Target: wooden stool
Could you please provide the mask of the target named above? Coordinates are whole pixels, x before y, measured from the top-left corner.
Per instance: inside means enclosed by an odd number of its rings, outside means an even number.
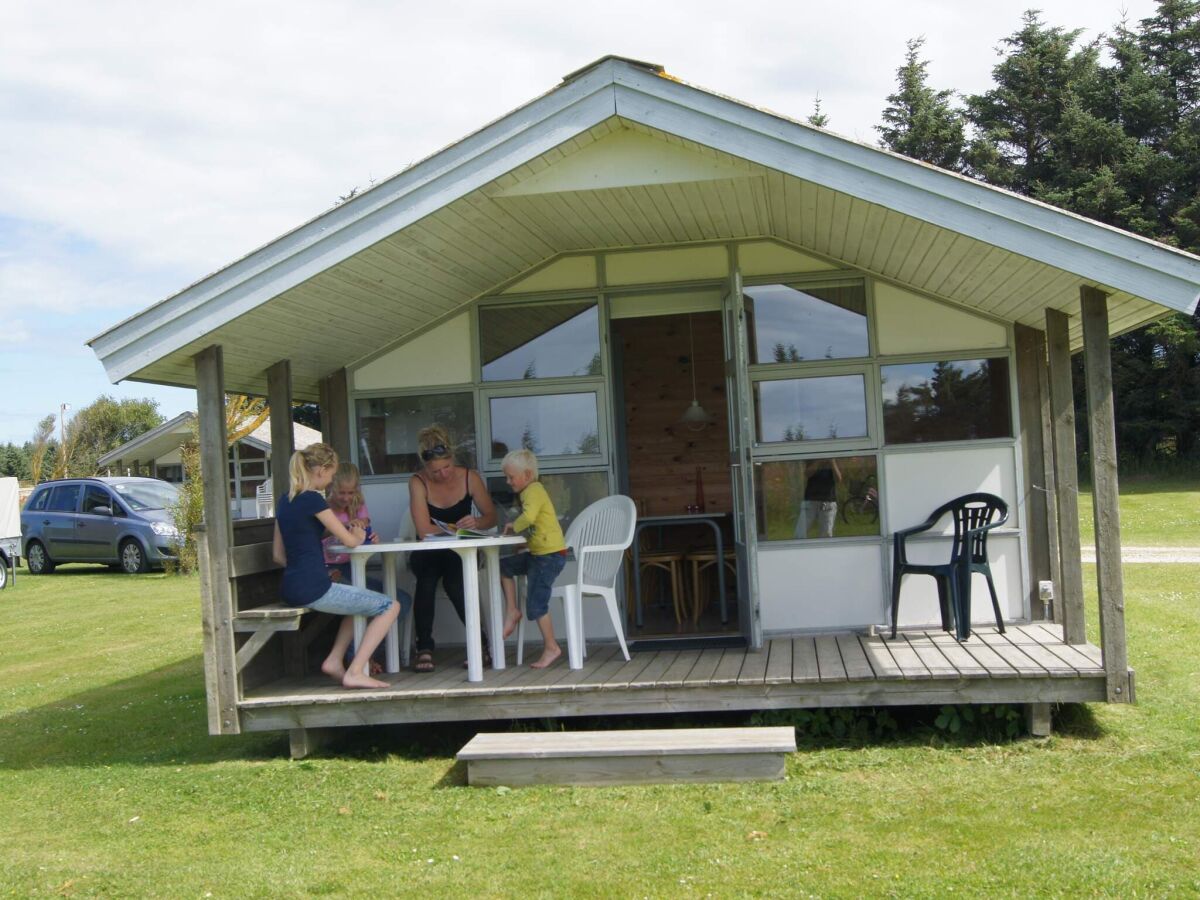
[[[660,571],[670,579],[672,601],[677,624],[682,624],[684,617],[683,608],[684,600],[682,589],[684,552],[652,551],[639,554],[639,573],[642,578],[643,592],[647,582],[644,577],[648,571]]]
[[[691,563],[691,572],[692,614],[693,626],[697,625],[702,612],[708,601],[706,585],[702,588],[701,576],[705,570],[716,563],[717,557],[715,549],[689,552],[685,556],[684,563]],[[727,549],[724,553],[724,564],[733,575],[736,583],[736,551]]]

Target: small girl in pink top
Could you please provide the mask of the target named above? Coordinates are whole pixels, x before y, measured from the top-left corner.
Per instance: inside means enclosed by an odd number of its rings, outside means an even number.
[[[378,543],[379,537],[371,528],[369,512],[361,488],[359,471],[354,464],[344,462],[339,465],[327,491],[327,501],[332,512],[345,526],[357,525],[366,530],[366,543]],[[325,549],[325,562],[334,581],[350,584],[351,578],[350,556],[346,553],[335,553],[330,550],[330,545],[338,542],[331,536],[324,539]],[[379,586],[371,588],[379,591]]]

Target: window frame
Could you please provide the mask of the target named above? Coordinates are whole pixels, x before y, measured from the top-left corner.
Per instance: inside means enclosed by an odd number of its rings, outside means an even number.
[[[479,445],[479,420],[478,387],[469,383],[444,386],[425,386],[397,389],[377,389],[349,392],[349,415],[351,431],[351,459],[360,470],[360,479],[365,483],[387,483],[396,482],[407,483],[414,473],[395,473],[369,474],[365,472],[358,439],[359,427],[358,401],[364,400],[401,398],[405,397],[456,394],[469,395],[474,425],[477,456]],[[477,458],[475,468],[479,469]]]
[[[771,540],[766,537],[764,528],[757,536],[761,547],[772,549],[790,547],[801,547],[809,549],[822,546],[843,545],[886,545],[891,543],[892,537],[888,530],[884,504],[886,492],[885,453],[881,447],[871,450],[825,451],[755,459],[752,463],[757,470],[765,463],[804,462],[828,458],[868,457],[874,459],[878,509],[879,533],[871,535],[847,535],[822,538],[790,538]],[[757,524],[759,491],[763,480],[757,471],[754,476],[753,514]]]
[[[1015,352],[1011,327],[1008,332],[1010,345],[1004,348],[979,349],[939,353],[934,356],[927,354],[907,354],[877,358],[875,362],[875,382],[878,393],[877,409],[879,449],[892,453],[918,452],[923,448],[947,448],[1019,443],[1020,421]],[[887,443],[884,430],[882,367],[897,365],[930,364],[941,362],[968,361],[1005,358],[1008,370],[1009,416],[1010,434],[1006,436],[903,443]]]
[[[482,418],[482,441],[477,434],[477,446],[486,446],[488,450],[487,458],[477,459],[478,470],[486,474],[495,474],[501,472],[501,461],[491,459],[490,452],[492,435],[491,426],[491,403],[493,399],[515,398],[525,396],[560,396],[571,394],[593,393],[596,397],[597,431],[599,442],[599,452],[595,454],[538,454],[539,470],[563,472],[573,469],[595,469],[609,467],[610,441],[607,425],[609,415],[607,393],[594,376],[583,380],[576,378],[566,382],[558,378],[549,390],[544,380],[507,382],[500,386],[490,385],[479,388],[478,395]]]
[[[852,438],[821,438],[797,442],[757,440],[760,427],[755,407],[755,439],[750,450],[754,459],[774,459],[779,457],[837,455],[850,450],[877,451],[882,444],[878,359],[875,329],[875,304],[871,278],[840,271],[811,273],[802,277],[760,276],[745,280],[743,289],[757,285],[783,284],[801,290],[808,288],[862,286],[866,307],[865,319],[868,352],[866,356],[793,362],[747,363],[747,374],[751,383],[751,397],[760,382],[846,375],[860,375],[863,379],[866,435]],[[746,341],[757,339],[746,329]]]
[[[562,296],[557,294],[537,299],[524,299],[511,296],[495,296],[481,299],[471,311],[472,371],[475,386],[480,389],[488,389],[496,386],[542,384],[561,382],[577,382],[582,379],[607,381],[609,374],[607,346],[607,308],[599,292],[594,289],[582,296]],[[525,379],[506,379],[486,380],[483,375],[481,310],[490,309],[579,304],[589,302],[596,310],[596,324],[597,348],[600,356],[601,372],[595,375],[558,375]]]

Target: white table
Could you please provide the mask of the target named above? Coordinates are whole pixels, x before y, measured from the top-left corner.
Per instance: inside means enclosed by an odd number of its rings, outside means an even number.
[[[483,550],[488,575],[490,612],[489,633],[493,669],[505,669],[505,648],[502,632],[504,609],[500,582],[499,551],[501,547],[524,544],[524,538],[517,536],[499,536],[483,538],[365,543],[353,549],[336,545],[330,548],[333,552],[350,554],[352,583],[357,587],[366,587],[366,566],[369,556],[379,553],[384,559],[383,571],[385,592],[394,600],[397,596],[396,567],[388,558],[389,554],[438,550],[452,550],[460,556],[463,568],[465,626],[468,666],[468,681],[480,682],[483,676],[479,594],[478,553]],[[399,671],[399,630],[397,621],[389,631],[386,641],[386,670],[393,673]],[[355,616],[355,647],[360,646],[367,619]]]

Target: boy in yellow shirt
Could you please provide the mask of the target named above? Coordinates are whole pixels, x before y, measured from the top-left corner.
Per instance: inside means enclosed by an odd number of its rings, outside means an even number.
[[[506,601],[504,637],[509,637],[520,620],[520,612],[516,602],[515,575],[527,575],[526,616],[537,623],[543,637],[544,647],[541,657],[530,665],[534,669],[543,669],[554,663],[561,655],[561,650],[555,639],[549,608],[549,600],[554,582],[563,569],[567,560],[566,543],[551,500],[543,485],[538,480],[538,460],[530,450],[522,449],[507,453],[502,462],[502,469],[509,487],[520,496],[522,512],[518,518],[505,526],[505,534],[528,531],[527,540],[528,551],[501,560],[502,586]]]

